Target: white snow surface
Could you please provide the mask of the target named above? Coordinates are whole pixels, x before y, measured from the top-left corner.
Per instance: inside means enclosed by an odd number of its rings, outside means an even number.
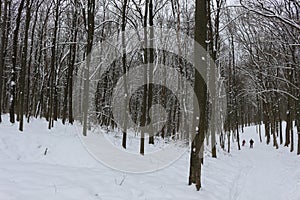
[[[3,115],[4,122],[0,124],[0,200],[78,200],[147,200],[243,200],[300,200],[300,158],[295,152],[290,153],[289,148],[281,146],[278,150],[259,141],[255,126],[245,128],[244,133],[241,133],[241,142],[244,138],[248,143],[238,152],[236,143],[232,143],[231,153],[227,153],[218,148],[218,159],[211,158],[208,150],[205,157],[202,180],[202,187],[200,191],[196,191],[195,187],[187,185],[189,170],[189,152],[187,152],[173,164],[157,172],[140,174],[125,173],[110,169],[94,159],[85,148],[81,142],[79,135],[80,125],[63,125],[58,121],[52,130],[47,130],[47,121],[40,119],[31,119],[31,123],[25,125],[23,133],[19,132],[17,123],[13,125],[8,122],[8,115]],[[253,150],[249,148],[249,141],[250,137],[255,141]],[[47,155],[43,154],[47,147]]]

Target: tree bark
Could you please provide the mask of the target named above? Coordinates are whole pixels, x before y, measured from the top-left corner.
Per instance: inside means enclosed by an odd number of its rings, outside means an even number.
[[[122,60],[124,79],[124,89],[125,95],[124,93],[125,98],[124,107],[123,114],[124,112],[124,124],[123,131],[122,144],[123,148],[127,149],[126,148],[127,132],[127,131],[128,109],[127,110],[128,105],[127,96],[128,96],[127,79],[127,71],[126,52],[125,34],[126,26],[126,16],[127,0],[124,0],[123,4],[122,15],[122,55]]]
[[[33,83],[33,88],[30,88],[31,83],[32,79],[31,74],[31,67],[33,67],[34,65],[32,66],[32,61],[33,59],[36,63],[37,52],[38,46],[37,46],[35,51],[34,56],[30,56],[29,58],[27,70],[27,84],[26,88],[27,90],[26,103],[25,101],[26,108],[26,112],[27,122],[29,123],[30,118],[32,114],[32,109],[33,103],[35,98],[34,97],[35,92],[34,89],[36,87]],[[39,2],[39,0],[36,4],[36,8],[35,13],[31,36],[30,40],[31,40],[30,46],[30,50],[29,55],[33,55],[34,50],[35,34],[35,30],[38,19],[39,9],[43,1]],[[32,99],[29,97],[33,97]]]
[[[84,25],[87,27],[87,45],[86,64],[84,76],[85,78],[84,83],[84,87],[83,112],[83,135],[86,136],[87,134],[87,127],[88,119],[87,121],[88,116],[89,102],[89,71],[91,58],[91,54],[93,45],[94,32],[95,26],[94,28],[95,14],[95,0],[88,0],[87,9],[88,10],[87,17],[87,24]],[[83,14],[85,18],[85,11],[83,8]]]
[[[151,105],[152,107],[153,95],[153,84],[150,84],[153,82],[153,78],[154,60],[154,29],[153,25],[154,25],[153,21],[154,17],[153,10],[153,0],[149,0],[149,26],[150,31],[149,46],[149,77],[148,84],[149,82],[148,88],[149,86],[148,93],[148,107],[147,111],[148,113]],[[149,144],[154,144],[154,136],[152,124],[151,122],[150,127],[149,140]],[[151,117],[151,113],[150,113],[146,115]],[[151,120],[150,118],[148,121]]]
[[[51,69],[49,76],[49,82],[50,92],[48,104],[48,121],[49,121],[48,125],[48,129],[51,129],[52,125],[53,127],[54,114],[53,116],[54,106],[54,98],[56,91],[55,81],[56,71],[56,47],[58,25],[60,12],[59,11],[61,1],[59,0],[56,1],[55,9],[55,13],[54,26],[52,42],[51,52],[50,71]]]
[[[2,107],[3,87],[3,74],[5,67],[5,58],[6,50],[5,52],[6,46],[6,39],[7,41],[6,34],[6,26],[7,16],[8,2],[6,1],[4,1],[3,12],[3,18],[2,15],[2,11],[1,6],[1,12],[0,17],[2,17],[1,24],[2,33],[1,36],[0,53],[0,124],[2,121]],[[2,6],[2,1],[1,4]]]
[[[196,190],[200,190],[201,186],[201,162],[203,158],[199,156],[203,156],[203,144],[207,130],[206,131],[207,113],[206,109],[207,103],[207,87],[204,81],[199,72],[195,71],[195,76],[194,91],[196,95],[199,106],[199,116],[195,115],[196,114],[194,111],[194,117],[193,122],[196,126],[192,131],[196,130],[196,134],[191,146],[190,167],[189,184],[190,186],[193,182],[196,186]],[[195,41],[202,46],[202,48],[206,49],[207,25],[207,0],[196,0],[195,21]],[[195,66],[206,66],[205,60],[204,62],[199,54],[200,50],[195,45],[194,49],[195,57]],[[200,121],[197,124],[197,119]]]
[[[148,49],[147,51],[148,46],[147,27],[148,12],[149,0],[146,0],[145,3],[145,9],[143,25],[144,31],[144,65],[145,63],[144,72],[144,83],[143,100],[142,105],[140,125],[143,127],[146,126],[147,124],[147,107],[148,87],[147,85],[148,81],[148,72],[147,74],[148,68]],[[141,133],[140,146],[140,154],[144,156],[145,133],[142,127]]]
[[[20,90],[20,99],[19,104],[20,108],[19,117],[20,121],[19,126],[19,130],[22,131],[23,131],[24,118],[24,106],[25,86],[25,76],[27,64],[27,49],[28,45],[29,29],[31,18],[30,14],[31,8],[31,2],[30,0],[26,0],[26,8],[25,27],[25,31],[23,48],[21,58],[22,58],[21,65],[20,82],[19,80]]]
[[[26,0],[21,0],[18,10],[16,21],[16,26],[13,33],[13,46],[12,65],[11,80],[10,84],[11,88],[10,95],[10,121],[11,123],[15,123],[15,113],[16,95],[16,68],[17,62],[16,64],[17,59],[18,45],[18,39],[19,29],[21,21],[21,16],[25,1]]]
[[[65,84],[64,99],[63,117],[62,121],[64,125],[68,114],[69,123],[73,124],[74,120],[73,115],[73,107],[72,103],[73,99],[73,76],[77,49],[77,43],[76,45],[78,30],[77,24],[78,18],[77,7],[75,7],[79,4],[75,0],[75,5],[73,9],[73,16],[71,30],[72,39],[72,43],[70,46],[70,50],[68,68],[67,79]]]

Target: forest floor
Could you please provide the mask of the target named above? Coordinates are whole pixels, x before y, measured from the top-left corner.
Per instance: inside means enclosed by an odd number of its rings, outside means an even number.
[[[98,199],[107,200],[197,200],[201,199],[212,200],[300,200],[300,158],[295,152],[290,153],[288,148],[280,146],[279,150],[260,142],[255,127],[247,127],[241,135],[241,140],[245,139],[247,143],[251,137],[255,141],[254,148],[250,150],[248,142],[239,152],[236,143],[232,143],[231,153],[227,153],[218,148],[218,159],[211,158],[208,150],[206,154],[204,164],[201,191],[197,192],[194,186],[187,186],[189,167],[189,153],[187,152],[179,159],[170,166],[152,173],[136,174],[120,172],[106,167],[92,157],[83,145],[79,135],[78,126],[56,124],[52,130],[47,130],[47,122],[40,119],[32,119],[31,124],[25,124],[23,133],[18,132],[18,124],[12,125],[8,122],[8,115],[3,115],[4,122],[0,126],[0,200],[17,200],[22,199],[41,200],[94,200]]]

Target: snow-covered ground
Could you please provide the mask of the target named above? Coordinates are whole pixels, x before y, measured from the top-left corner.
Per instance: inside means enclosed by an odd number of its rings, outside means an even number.
[[[22,199],[39,200],[70,200],[94,199],[111,200],[189,200],[198,199],[214,200],[300,200],[300,157],[294,153],[290,153],[288,148],[281,147],[277,151],[270,145],[260,144],[255,127],[247,127],[240,137],[248,142],[251,137],[255,140],[254,149],[250,149],[248,145],[237,152],[236,143],[232,144],[232,150],[230,154],[218,149],[218,159],[213,159],[207,154],[203,171],[201,191],[197,192],[194,186],[187,186],[189,161],[189,153],[187,152],[172,165],[156,172],[139,174],[125,173],[110,169],[94,159],[82,144],[78,131],[80,127],[68,125],[64,126],[58,122],[52,130],[47,130],[47,121],[33,118],[31,124],[25,124],[24,133],[19,133],[17,125],[8,124],[8,115],[3,115],[4,121],[0,126],[0,200],[18,200]],[[46,148],[48,152],[44,156]]]

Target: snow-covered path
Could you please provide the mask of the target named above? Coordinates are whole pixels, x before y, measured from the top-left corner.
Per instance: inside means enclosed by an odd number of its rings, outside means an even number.
[[[239,152],[242,159],[239,159],[244,162],[239,170],[240,174],[236,179],[234,192],[231,199],[234,200],[251,200],[255,196],[255,200],[282,200],[286,199],[291,200],[299,200],[300,198],[299,194],[295,196],[296,193],[300,191],[300,161],[295,159],[285,155],[289,153],[288,148],[276,150],[271,145],[267,146],[264,144],[257,144],[253,150],[248,147],[243,147],[241,152]],[[255,128],[251,127],[246,129],[247,136],[245,135],[247,142],[252,137],[257,138],[257,135],[251,134],[254,129]]]
[[[229,154],[219,149],[217,159],[213,159],[208,155],[205,159],[202,182],[203,186],[200,192],[195,191],[194,186],[187,186],[189,156],[188,152],[172,165],[155,173],[137,174],[127,174],[109,169],[93,159],[82,145],[74,127],[70,126],[63,126],[58,123],[52,131],[48,131],[46,122],[39,120],[35,120],[30,125],[26,124],[25,131],[21,134],[17,131],[17,127],[6,123],[0,124],[0,200],[17,200],[21,199],[40,200],[76,200],[83,199],[92,200],[96,199],[109,200],[146,200],[194,200],[198,199],[215,200],[300,200],[300,158],[286,148],[281,147],[277,151],[273,147],[258,143],[258,138],[255,132],[255,127],[245,128],[245,133],[241,134],[241,138],[247,141],[251,138],[255,139],[254,150],[245,145],[240,152],[236,150],[236,145],[232,145],[232,153]],[[47,156],[43,154],[46,148],[48,148]]]

